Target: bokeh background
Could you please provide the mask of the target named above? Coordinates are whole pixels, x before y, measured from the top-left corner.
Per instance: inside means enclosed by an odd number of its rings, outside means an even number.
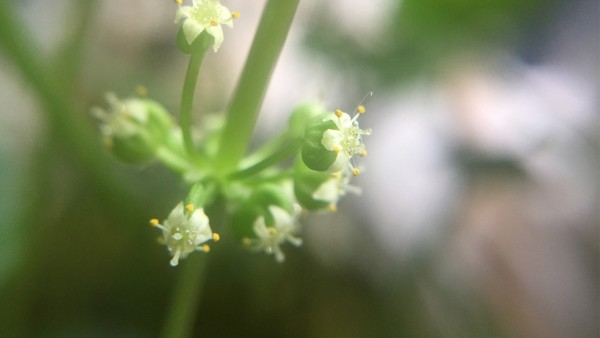
[[[599,3],[593,0],[303,0],[273,78],[254,137],[257,145],[282,129],[293,106],[304,101],[321,101],[331,108],[352,109],[368,91],[375,91],[360,124],[375,130],[365,141],[370,155],[362,161],[363,173],[355,182],[363,188],[362,196],[347,196],[335,214],[314,215],[303,220],[304,247],[286,249],[287,261],[280,265],[269,256],[249,253],[227,237],[212,248],[194,333],[203,337],[597,337],[599,333],[599,129]],[[176,113],[187,60],[174,46],[174,4],[169,0],[92,1],[1,0],[0,71],[0,337],[151,337],[159,334],[179,270],[169,267],[167,251],[156,243],[157,232],[146,225],[149,218],[163,218],[187,191],[176,176],[156,164],[141,168],[118,164],[102,148],[88,108],[102,104],[106,90],[127,97],[142,83],[152,96]],[[225,109],[247,54],[264,0],[224,0],[226,6],[243,14],[232,29],[225,28],[225,42],[218,54],[210,53],[202,68],[194,118]],[[8,18],[22,23],[15,45],[6,43]],[[19,49],[38,63],[29,64]]]

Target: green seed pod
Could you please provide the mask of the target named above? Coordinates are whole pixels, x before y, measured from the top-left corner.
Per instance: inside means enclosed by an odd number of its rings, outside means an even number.
[[[335,122],[330,119],[322,117],[320,117],[312,121],[306,129],[301,152],[302,159],[305,165],[312,170],[321,171],[327,171],[330,166],[335,162],[337,155],[335,152],[326,149],[322,143],[324,133],[329,129],[338,130]]]

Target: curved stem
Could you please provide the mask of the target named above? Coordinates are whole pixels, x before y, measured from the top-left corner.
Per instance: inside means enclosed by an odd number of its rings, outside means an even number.
[[[183,141],[186,150],[190,156],[196,156],[196,151],[192,134],[192,111],[194,100],[194,93],[196,90],[196,83],[198,79],[198,73],[200,73],[200,67],[210,44],[205,43],[204,33],[197,38],[192,47],[193,49],[183,85],[183,90],[181,94],[181,105],[179,113],[179,122],[183,136]]]
[[[235,169],[245,152],[250,140],[264,97],[271,75],[284,44],[296,10],[299,0],[269,0],[265,8],[246,63],[228,110],[228,115],[225,128],[221,137],[215,166],[218,171],[226,175]]]
[[[249,167],[233,173],[229,177],[229,179],[236,180],[246,178],[251,176],[267,168],[277,164],[288,158],[293,155],[295,155],[302,144],[302,140],[295,140],[276,152]]]

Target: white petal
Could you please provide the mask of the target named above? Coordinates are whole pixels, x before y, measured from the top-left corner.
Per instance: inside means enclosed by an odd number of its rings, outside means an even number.
[[[332,178],[333,179],[329,179],[320,185],[317,189],[312,195],[314,199],[323,201],[335,204],[339,199],[338,190],[338,184],[336,179]]]
[[[188,44],[192,44],[195,39],[201,34],[204,29],[204,26],[193,20],[189,19],[184,21],[182,28]]]
[[[340,151],[337,155],[336,159],[332,165],[328,168],[328,171],[332,173],[337,172],[343,170],[347,168],[350,161],[350,157],[347,156],[344,151]]]
[[[274,219],[275,225],[277,228],[289,226],[294,221],[292,217],[288,212],[281,208],[277,206],[269,206],[269,210]]]
[[[224,35],[222,29],[220,25],[216,25],[218,26],[211,26],[206,28],[207,32],[213,36],[214,38],[214,42],[213,49],[216,53],[224,41]]]
[[[270,234],[268,229],[265,223],[264,217],[259,217],[255,222],[253,226],[254,231],[256,235],[260,238],[266,238],[270,237]]]
[[[332,151],[337,145],[337,147],[341,147],[341,142],[343,141],[344,137],[344,136],[341,131],[337,130],[328,129],[324,132],[323,137],[321,143],[326,149]]]
[[[191,17],[192,7],[188,6],[180,6],[176,13],[175,23],[181,22],[179,21],[186,18]]]

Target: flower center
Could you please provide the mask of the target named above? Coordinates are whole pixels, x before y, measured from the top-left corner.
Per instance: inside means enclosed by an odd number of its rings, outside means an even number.
[[[196,21],[200,23],[204,26],[214,26],[218,25],[221,12],[221,10],[218,2],[213,0],[209,0],[207,1],[203,1],[194,7],[191,17]]]
[[[363,130],[358,127],[358,123],[355,121],[353,121],[352,126],[344,128],[343,127],[341,131],[344,139],[340,142],[343,149],[345,153],[349,158],[357,154],[360,154],[365,151],[365,147],[362,141],[362,135],[371,135],[371,129]]]

